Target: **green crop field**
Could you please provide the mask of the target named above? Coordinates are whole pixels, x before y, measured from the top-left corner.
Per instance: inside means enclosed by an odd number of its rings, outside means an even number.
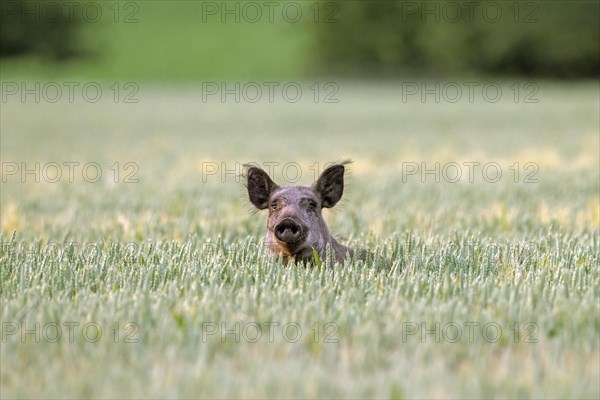
[[[566,83],[540,82],[535,91],[525,82],[501,82],[503,97],[492,103],[477,89],[471,102],[465,95],[457,102],[408,95],[402,82],[302,82],[303,96],[293,104],[276,88],[272,103],[265,97],[255,103],[217,95],[204,98],[200,86],[105,86],[98,102],[87,101],[78,88],[72,102],[65,96],[51,103],[52,86],[40,98],[13,96],[3,99],[0,119],[2,164],[0,260],[1,338],[1,398],[296,398],[319,397],[386,398],[598,398],[600,394],[600,218],[599,103],[597,82]],[[353,158],[342,203],[324,213],[331,231],[352,245],[370,249],[378,256],[373,262],[308,268],[280,263],[266,255],[261,244],[267,215],[251,210],[240,175],[243,162],[254,162],[271,170],[275,182],[309,184],[327,162]]]

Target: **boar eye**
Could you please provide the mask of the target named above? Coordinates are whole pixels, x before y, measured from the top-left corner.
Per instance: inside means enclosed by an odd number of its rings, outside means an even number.
[[[275,202],[271,203],[271,206],[270,206],[272,210],[276,210],[278,207],[277,202]]]
[[[317,205],[316,202],[312,201],[311,200],[308,204],[308,210],[312,211],[316,210]]]

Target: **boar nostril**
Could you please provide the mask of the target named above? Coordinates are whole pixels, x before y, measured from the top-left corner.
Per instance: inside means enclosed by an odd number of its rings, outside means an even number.
[[[278,240],[288,243],[293,243],[299,240],[302,235],[302,227],[298,223],[291,219],[287,218],[277,224],[275,228],[275,235]]]

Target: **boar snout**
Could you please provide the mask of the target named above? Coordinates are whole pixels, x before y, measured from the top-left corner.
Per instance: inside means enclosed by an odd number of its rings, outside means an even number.
[[[294,220],[290,218],[285,218],[276,225],[274,229],[274,233],[276,238],[281,241],[289,244],[296,243],[303,239],[305,230],[302,225],[298,223]]]

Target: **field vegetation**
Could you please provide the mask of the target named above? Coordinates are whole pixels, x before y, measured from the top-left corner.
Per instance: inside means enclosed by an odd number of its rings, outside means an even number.
[[[12,100],[2,103],[2,159],[0,285],[2,335],[0,373],[2,398],[195,397],[228,398],[336,397],[417,398],[445,397],[462,398],[597,398],[600,394],[600,230],[598,94],[597,83],[539,83],[536,103],[526,103],[509,89],[514,82],[500,82],[505,93],[498,102],[464,98],[455,103],[404,96],[402,83],[337,81],[336,103],[315,102],[307,81],[300,101],[221,102],[219,96],[204,100],[199,87],[140,86],[136,103],[115,102],[111,92],[96,103],[62,100],[55,103]],[[310,184],[327,162],[352,158],[343,203],[325,214],[331,231],[382,256],[372,263],[317,268],[286,266],[264,253],[265,213],[253,213],[238,175],[245,161],[272,168],[274,180],[282,184]]]

